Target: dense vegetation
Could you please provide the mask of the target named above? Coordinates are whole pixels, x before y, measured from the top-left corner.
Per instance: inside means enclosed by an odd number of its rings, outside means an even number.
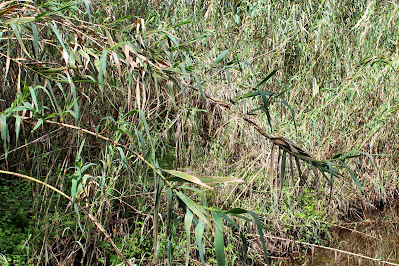
[[[1,135],[0,158],[0,261],[14,265],[45,265],[179,264],[260,265],[276,257],[289,257],[304,246],[292,245],[291,239],[327,246],[331,227],[344,219],[355,220],[364,218],[364,213],[380,211],[399,196],[398,164],[399,4],[394,1],[216,1],[212,0],[146,1],[24,1],[0,2],[0,131]]]

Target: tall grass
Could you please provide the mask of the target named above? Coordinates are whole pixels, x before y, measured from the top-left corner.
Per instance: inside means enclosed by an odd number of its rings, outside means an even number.
[[[279,256],[296,248],[288,244],[264,239],[263,229],[278,237],[293,236],[303,241],[322,244],[330,224],[349,215],[358,202],[373,209],[373,204],[397,195],[397,117],[398,4],[386,1],[351,2],[243,1],[119,1],[105,2],[83,1],[8,1],[0,4],[0,62],[5,67],[0,68],[0,126],[3,152],[0,156],[1,180],[15,180],[12,175],[35,181],[30,188],[35,210],[35,234],[14,254],[4,254],[10,264],[18,258],[24,263],[43,264],[147,264],[151,263],[190,264],[261,263],[268,260],[267,253]],[[261,239],[248,239],[246,233],[256,233]]]

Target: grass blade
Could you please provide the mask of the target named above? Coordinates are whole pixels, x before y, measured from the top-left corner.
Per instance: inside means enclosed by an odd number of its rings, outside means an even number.
[[[190,231],[193,219],[193,213],[188,209],[186,209],[185,222],[185,229],[187,242],[186,257],[186,266],[190,265],[189,264],[189,256],[191,243],[190,234],[191,236],[191,231]]]
[[[206,97],[202,87],[201,83],[197,74],[193,74],[197,85],[198,89],[199,90],[201,95],[206,102]]]
[[[19,146],[18,145],[18,142],[20,130],[21,122],[21,117],[17,114],[14,115],[16,121],[15,122],[16,141],[16,145],[15,147]]]
[[[7,117],[3,114],[1,114],[0,119],[0,127],[1,137],[3,141],[3,146],[5,151],[5,155],[7,158],[8,152],[8,142],[9,138],[8,133],[7,121]]]
[[[282,159],[281,163],[280,178],[280,193],[282,193],[282,191],[284,183],[285,176],[286,162],[287,152],[285,151],[283,151]]]
[[[102,55],[100,60],[99,69],[98,77],[99,85],[102,92],[104,89],[104,73],[106,73],[107,59],[107,55],[108,53],[106,48],[104,48],[102,52]]]
[[[173,170],[166,170],[164,169],[162,170],[172,175],[182,179],[199,185],[209,189],[213,189],[204,183],[198,178],[189,174],[184,173],[179,171]]]
[[[222,51],[216,59],[214,63],[213,62],[213,66],[214,66],[221,62],[226,56],[229,51],[230,50],[225,50],[223,51]]]
[[[164,184],[163,180],[156,174],[155,175],[155,181],[156,187],[155,196],[154,217],[154,253],[153,262],[156,263],[158,257],[159,247],[159,236],[158,232],[159,220],[159,210],[161,198],[161,192],[163,188]]]
[[[352,179],[361,191],[363,195],[364,193],[364,191],[362,186],[354,174],[352,170],[348,167],[346,163],[342,160],[341,162],[348,172],[349,172]]]
[[[241,240],[243,244],[244,253],[243,256],[243,261],[242,265],[245,265],[245,262],[247,257],[248,245],[247,241],[245,237],[238,226],[234,222],[234,221],[229,218],[225,213],[219,213],[223,219],[224,219],[229,223],[238,231],[239,231]]]
[[[215,234],[214,241],[215,251],[217,262],[219,266],[224,266],[225,264],[224,244],[223,229],[223,222],[221,216],[216,211],[212,211],[212,216],[214,221],[215,227]]]
[[[196,242],[197,242],[200,258],[203,266],[205,266],[205,259],[204,257],[205,251],[202,240],[203,238],[204,231],[205,227],[205,223],[201,220],[199,220],[197,225],[195,229]]]
[[[270,265],[270,262],[268,257],[268,253],[266,247],[265,241],[262,228],[262,225],[258,216],[255,212],[251,211],[248,211],[248,212],[253,218],[254,219],[258,229],[258,233],[259,233],[262,244],[263,249],[265,258],[267,264]]]
[[[226,183],[237,182],[241,183],[245,181],[242,180],[234,177],[227,177],[209,176],[199,176],[197,177],[201,182],[206,183]]]
[[[213,229],[212,225],[208,217],[208,213],[203,209],[196,203],[191,199],[182,193],[183,192],[177,191],[176,194],[190,210],[206,224],[209,228]]]
[[[265,77],[255,88],[256,89],[263,85],[266,81],[268,81],[278,70],[276,69],[274,70]]]
[[[281,102],[281,103],[285,105],[290,111],[292,116],[293,123],[294,123],[295,130],[297,133],[297,128],[295,116],[294,112],[290,105],[281,97],[280,96]]]
[[[13,24],[10,24],[11,27],[14,32],[15,35],[22,49],[26,54],[26,56],[27,54],[29,58],[30,56],[22,40],[21,35],[16,25],[12,23]]]

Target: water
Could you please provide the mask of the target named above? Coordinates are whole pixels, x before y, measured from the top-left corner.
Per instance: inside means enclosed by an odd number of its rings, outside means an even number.
[[[338,227],[334,228],[332,233],[333,238],[329,247],[369,257],[376,260],[367,259],[359,256],[344,253],[332,250],[327,250],[319,248],[315,248],[312,256],[311,252],[302,255],[301,259],[293,261],[286,261],[280,264],[287,265],[307,265],[311,266],[330,265],[399,265],[399,209],[388,209],[379,215],[371,215],[363,221],[355,223],[348,223]],[[385,264],[381,261],[389,262],[394,264]]]
[[[341,227],[337,227],[333,233],[334,238],[330,246],[342,250],[377,259],[399,264],[399,218],[397,209],[389,209],[380,215],[373,215],[362,222],[345,224]],[[307,256],[303,262],[307,265],[385,265],[383,263],[362,258],[355,256],[333,251],[317,249],[314,256]]]

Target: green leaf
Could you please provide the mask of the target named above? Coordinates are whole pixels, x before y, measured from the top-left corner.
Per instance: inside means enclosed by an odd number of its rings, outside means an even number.
[[[204,255],[205,251],[202,240],[203,238],[204,231],[205,227],[205,223],[201,220],[199,220],[197,225],[195,229],[196,242],[197,242],[199,253],[202,264],[202,265],[206,266],[205,261]]]
[[[255,88],[256,89],[260,87],[261,86],[273,76],[278,70],[276,69],[274,70],[266,76],[266,78],[261,81]]]
[[[35,68],[35,70],[36,70],[42,74],[52,74],[59,73],[63,71],[73,69],[72,67],[62,66],[64,67],[52,68]],[[72,80],[74,80],[73,77]],[[75,79],[76,81],[76,78]]]
[[[164,171],[172,175],[187,181],[200,185],[209,189],[213,189],[207,185],[200,180],[200,179],[196,177],[179,171],[173,170],[169,170],[161,169]]]
[[[39,107],[36,96],[35,89],[34,89],[31,87],[29,87],[29,90],[32,98],[33,106],[37,108]]]
[[[33,133],[35,130],[36,130],[43,124],[44,120],[45,119],[39,119],[35,126],[32,130]]]
[[[262,228],[262,225],[258,216],[255,212],[251,211],[248,211],[248,212],[253,218],[254,219],[258,229],[258,233],[259,233],[262,244],[263,249],[265,258],[267,264],[270,264],[268,257],[268,253],[266,247],[265,241]]]
[[[62,47],[64,51],[65,52],[66,52],[66,48],[63,41],[61,34],[58,29],[55,25],[54,21],[53,23],[49,23],[49,24],[56,36]]]
[[[294,171],[293,164],[293,160],[292,158],[293,156],[290,152],[289,154],[290,170],[291,177],[292,183],[293,184],[295,184],[294,177]]]
[[[22,106],[18,106],[14,108],[13,107],[11,111],[13,112],[17,112],[27,110],[26,107]]]
[[[286,158],[287,152],[285,151],[283,151],[282,159],[281,163],[280,178],[280,193],[281,193],[283,188],[285,177],[286,162]]]
[[[296,133],[297,131],[297,127],[296,123],[295,116],[294,112],[290,105],[282,98],[279,99],[281,99],[281,103],[283,104],[290,110],[292,117],[295,129]]]
[[[81,242],[77,240],[78,241],[75,241],[80,247],[82,250],[84,254],[85,252],[85,251],[84,247]]]
[[[77,175],[79,174],[74,173],[72,177],[72,180],[71,195],[74,207],[75,212],[77,216],[77,221],[80,228],[83,232],[83,229],[80,222],[78,204],[77,200],[78,184],[78,178],[80,178],[81,177]]]
[[[16,37],[23,51],[30,57],[28,52],[23,42],[19,31],[16,25],[12,23],[10,25],[12,29],[13,30]]]
[[[210,228],[212,228],[212,225],[208,217],[209,214],[202,208],[196,203],[191,199],[182,193],[183,192],[178,191],[177,193],[176,191],[176,196],[178,196],[189,209],[198,217]]]
[[[183,21],[181,22],[180,22],[174,25],[173,28],[174,28],[178,27],[182,25],[194,23],[191,21]]]
[[[32,31],[33,36],[33,40],[35,56],[37,59],[39,55],[39,51],[38,40],[39,40],[37,27],[36,26],[34,23],[30,23],[30,24]]]
[[[19,136],[21,123],[21,117],[17,114],[14,115],[14,116],[16,120],[15,123],[16,140],[16,146],[17,148]]]
[[[188,209],[186,209],[185,222],[185,229],[187,242],[186,257],[186,265],[188,265],[189,261],[189,257],[191,242],[190,238],[191,234],[191,227],[193,219],[193,213]]]
[[[243,183],[244,181],[240,179],[233,177],[227,177],[209,176],[198,176],[198,178],[201,182],[206,183],[225,183],[238,182]]]
[[[326,175],[325,175],[323,171],[323,174],[329,182],[330,183],[330,187],[329,202],[331,201],[333,189],[334,174],[334,170],[331,162],[326,162],[329,168],[330,179],[328,179]]]
[[[35,112],[35,110],[33,106],[28,102],[23,102],[22,104],[25,106],[26,110],[30,111]]]
[[[8,144],[7,146],[8,140],[8,134],[7,119],[5,115],[3,114],[1,114],[0,119],[0,125],[1,137],[3,141],[4,151],[5,149],[5,155],[7,158],[8,150]]]
[[[238,226],[234,222],[234,221],[229,218],[225,213],[219,213],[223,219],[224,219],[232,225],[236,230],[240,232],[240,237],[242,241],[244,250],[243,259],[243,261],[242,265],[245,265],[245,262],[247,257],[248,245],[247,241],[245,237]]]
[[[36,19],[38,19],[44,16],[48,16],[49,17],[55,14],[60,13],[60,11],[70,8],[79,4],[80,4],[80,1],[68,1],[67,4],[61,6],[59,9],[51,11],[52,12],[46,11],[45,12],[38,14],[40,15],[36,16]],[[70,3],[71,2],[73,3]]]
[[[70,83],[70,86],[73,98],[74,113],[75,121],[76,125],[78,123],[79,113],[79,105],[77,100],[78,100],[76,93],[76,89],[74,83]]]
[[[224,266],[225,264],[224,244],[223,227],[223,222],[221,217],[220,214],[215,211],[212,210],[212,216],[214,221],[215,229],[215,233],[214,242],[216,258],[219,266]]]
[[[343,153],[344,154],[338,154],[334,156],[333,155],[333,159],[339,160],[343,161],[342,160],[353,158],[359,157],[364,155],[362,154],[357,154],[361,152],[359,152],[355,150],[351,150],[351,151]]]
[[[230,72],[226,70],[224,70],[226,74],[228,88],[230,88],[231,84],[231,79]]]
[[[122,46],[123,46],[127,44],[129,44],[129,42],[122,42],[118,43],[109,49],[111,51],[113,51]]]
[[[265,113],[267,117],[267,118],[271,131],[273,130],[272,128],[271,117],[269,111],[269,100],[266,96],[266,94],[262,93],[261,96],[263,103],[263,107],[262,109]]]
[[[225,50],[221,52],[219,56],[218,56],[213,64],[214,65],[215,65],[221,62],[226,56],[229,51],[230,50]]]
[[[159,211],[161,199],[161,192],[163,188],[164,184],[164,182],[156,173],[154,176],[154,180],[156,185],[155,198],[154,218],[154,231],[153,229],[154,235],[154,248],[155,246],[154,253],[154,258],[157,258],[159,250],[158,251],[159,245],[159,234],[158,230],[159,222]]]
[[[150,133],[149,127],[147,122],[146,117],[143,111],[139,110],[137,111],[139,112],[143,125],[144,123],[144,126],[146,133],[147,134],[151,149],[152,154],[150,155],[153,156],[153,160],[155,157],[155,150],[151,134]]]
[[[168,258],[168,265],[173,265],[173,259],[174,249],[173,245],[171,241],[169,241],[168,244],[168,252],[167,250],[168,256],[167,256]]]
[[[101,89],[103,89],[104,79],[104,73],[106,73],[107,57],[107,50],[105,47],[102,52],[102,55],[100,60],[99,69],[98,79],[100,84],[99,85]]]
[[[75,162],[76,160],[76,162],[80,161],[82,157],[81,158],[81,154],[83,150],[86,138],[84,138],[81,143],[77,153],[76,156]]]
[[[247,210],[240,208],[234,208],[232,209],[229,210],[225,212],[227,213],[232,214],[243,214],[248,212]]]
[[[187,82],[188,84],[189,82],[189,80],[187,75],[186,66],[184,63],[180,63],[179,66],[182,72],[184,77]]]
[[[249,92],[243,95],[239,96],[235,98],[237,100],[247,98],[251,98],[261,95],[262,93],[267,96],[272,96],[274,93],[266,91],[253,91]]]
[[[77,190],[78,184],[77,177],[75,174],[73,175],[71,191],[71,196],[74,204],[75,203],[77,202]]]
[[[343,165],[347,170],[350,174],[351,177],[360,190],[361,190],[362,194],[364,194],[364,191],[362,186],[354,174],[352,170],[348,167],[346,163],[342,160],[341,162]]]
[[[128,170],[129,170],[127,163],[126,157],[124,152],[122,148],[118,146],[118,147],[115,148],[118,149],[119,152],[123,163],[127,171]]]
[[[171,188],[167,186],[166,188],[167,200],[168,206],[167,217],[167,221],[166,234],[167,238],[168,238],[170,227],[172,216],[173,198],[173,193]]]
[[[185,189],[193,191],[201,198],[201,202],[203,206],[206,206],[206,200],[205,191],[201,189],[194,187],[186,186],[182,185],[184,186],[180,186],[179,189]]]
[[[197,74],[193,74],[197,85],[198,89],[199,90],[201,95],[206,102],[206,97],[202,87],[201,83]]]
[[[81,169],[82,174],[84,171],[92,166],[95,166],[97,164],[93,163],[87,163],[89,164],[85,164]]]

